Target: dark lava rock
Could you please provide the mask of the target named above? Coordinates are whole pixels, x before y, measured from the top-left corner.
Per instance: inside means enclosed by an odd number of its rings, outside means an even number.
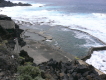
[[[3,16],[5,15],[0,15],[0,20],[7,20],[12,21],[11,17]]]
[[[19,54],[19,56],[24,57],[22,58],[26,58],[25,59],[21,61],[21,65],[24,65],[25,62],[32,62],[33,64],[34,59],[33,58],[29,56],[27,52],[23,50],[21,50]]]
[[[79,65],[78,64],[77,69],[78,74],[80,72],[82,74],[85,72],[89,71],[89,68],[85,65]]]
[[[50,59],[50,60],[45,63],[47,64],[44,64],[42,63],[38,65],[43,67],[40,67],[40,69],[44,70],[44,71],[49,73],[53,77],[58,80],[106,80],[106,75],[102,75],[100,77],[98,73],[97,73],[92,65],[87,65],[89,66],[84,65],[80,65],[78,61],[76,60],[71,61],[73,62],[68,62],[64,63],[61,61],[62,62],[58,62],[52,59]],[[59,75],[57,74],[63,74],[62,77]],[[59,67],[60,65],[61,67],[60,68],[62,69],[59,69]],[[56,76],[53,76],[54,75]]]
[[[18,25],[16,23],[15,26],[15,34],[14,32],[16,38],[17,37],[18,38],[18,42],[21,47],[25,46],[26,44],[27,43],[23,40],[24,39],[20,37],[21,33],[25,30],[20,29]]]
[[[25,46],[26,45],[26,41],[25,43],[24,40],[21,38],[18,38],[18,42],[21,47]]]
[[[17,72],[17,68],[19,64],[18,63],[18,55],[15,54],[9,51],[5,48],[0,46],[0,80],[9,80],[13,80],[13,77],[16,72]],[[7,79],[7,78],[8,78],[9,79]]]
[[[0,7],[5,7],[18,6],[31,6],[31,4],[25,3],[20,3],[22,2],[17,3],[13,3],[9,1],[1,0],[0,1]]]
[[[16,37],[20,38],[21,33],[25,30],[20,29],[18,25],[16,23],[15,25],[15,31]]]
[[[103,79],[101,80],[106,80],[106,75],[104,74],[103,74],[99,76]]]

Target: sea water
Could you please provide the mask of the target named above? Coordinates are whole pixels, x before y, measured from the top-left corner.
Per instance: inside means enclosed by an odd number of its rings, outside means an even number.
[[[92,47],[97,46],[101,46],[105,45],[106,41],[106,1],[104,0],[90,0],[84,1],[86,0],[52,0],[22,0],[12,0],[10,1],[17,2],[21,1],[23,2],[27,2],[32,4],[32,6],[24,6],[22,7],[20,6],[0,8],[0,14],[5,14],[11,17],[17,22],[21,24],[26,23],[29,25],[28,23],[30,23],[30,28],[34,29],[38,28],[36,29],[46,30],[48,34],[50,34],[54,39],[55,44],[54,42],[53,44],[57,46],[61,46],[61,48],[65,51],[75,55],[79,57],[85,55],[91,46]],[[98,54],[97,57],[93,57],[88,63],[92,60],[102,59],[102,58],[98,56],[102,55],[101,52],[96,53]],[[50,25],[45,27],[44,26],[36,27],[37,26],[33,26],[37,24],[38,25]],[[105,62],[104,63],[100,63],[106,67]],[[99,63],[95,61],[95,64],[101,64]],[[49,26],[52,26],[52,28],[50,27],[49,29]],[[100,69],[100,66],[96,67],[98,68],[99,67]],[[96,55],[94,54],[93,54],[94,56]],[[105,53],[104,56],[106,56]],[[94,64],[93,62],[92,64]],[[103,69],[105,69],[104,67]]]

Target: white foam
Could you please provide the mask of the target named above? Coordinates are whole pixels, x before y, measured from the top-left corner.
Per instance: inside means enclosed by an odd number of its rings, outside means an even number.
[[[58,42],[56,40],[54,45],[58,45]]]
[[[75,31],[74,30],[75,35],[74,35],[76,38],[83,39],[86,41],[86,44],[82,45],[79,46],[81,47],[85,47],[89,48],[90,47],[94,47],[99,46],[97,47],[104,46],[98,43],[93,39],[92,40],[91,36],[86,35],[86,34]]]
[[[70,29],[65,28],[61,28],[61,31],[70,31]]]
[[[86,61],[87,63],[93,65],[93,66],[106,74],[106,51],[94,51],[92,55],[91,54],[91,58]]]
[[[0,12],[1,14],[5,14],[13,18],[14,19],[16,19],[20,21],[29,22],[32,24],[41,24],[52,25],[52,26],[56,25],[60,25],[67,26],[72,29],[76,29],[87,32],[88,33],[98,38],[106,43],[106,27],[105,29],[106,23],[106,16],[105,16],[106,14],[94,13],[90,14],[84,13],[80,14],[82,13],[75,13],[67,14],[59,13],[58,11],[52,10],[46,10],[45,7],[42,9],[38,6],[45,6],[45,4],[42,4],[39,3],[35,4],[33,6],[21,7],[20,6],[14,7],[8,7],[2,8],[3,10],[4,11]]]
[[[47,40],[45,41],[52,42],[52,40],[51,40]]]
[[[67,14],[59,13],[58,11],[54,10],[46,10],[45,5],[46,4],[42,4],[38,3],[37,4],[33,4],[33,6],[22,7],[18,6],[14,7],[10,7],[0,8],[0,10],[4,10],[0,12],[0,14],[4,14],[9,16],[13,18],[11,19],[15,19],[19,21],[20,25],[21,24],[28,22],[34,25],[36,24],[40,24],[40,25],[44,24],[53,26],[56,25],[62,25],[66,27],[68,27],[72,29],[75,29],[83,31],[88,33],[92,35],[105,42],[106,44],[106,14],[96,13],[86,14],[88,13],[73,13]],[[95,52],[94,53],[90,59],[91,60],[87,60],[87,62],[92,64],[99,69],[104,72],[106,71],[104,71],[106,68],[106,63],[101,61],[103,61],[103,59],[106,59],[106,55],[105,52],[102,56],[102,54],[100,54],[104,52]],[[85,38],[87,39],[86,43],[88,43],[82,46],[97,46],[101,45],[94,42],[96,41],[91,40],[91,38],[83,34],[76,33],[76,38],[85,39]],[[42,8],[38,6],[43,6],[43,9],[40,9]],[[65,29],[65,30],[63,29],[64,31],[68,31]],[[59,44],[57,43],[57,41],[55,45]],[[103,65],[104,67],[100,66]]]
[[[42,4],[38,3],[36,4],[32,4],[32,6],[37,7],[42,7],[46,5],[47,4]]]

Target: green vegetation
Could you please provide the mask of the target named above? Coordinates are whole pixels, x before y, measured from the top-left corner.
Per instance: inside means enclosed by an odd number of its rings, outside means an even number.
[[[75,56],[75,59],[79,60],[77,59],[81,59]]]
[[[18,69],[19,76],[17,76],[17,80],[44,80],[41,76],[41,70],[37,67],[31,66],[29,62],[27,65],[23,66],[19,66]]]
[[[20,59],[24,60],[25,58],[20,56],[19,59]]]
[[[46,80],[51,80],[51,75],[49,74],[45,74]]]

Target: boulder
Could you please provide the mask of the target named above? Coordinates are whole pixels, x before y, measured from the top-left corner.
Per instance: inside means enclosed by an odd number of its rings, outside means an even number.
[[[23,50],[21,50],[19,54],[19,56],[23,57],[25,60],[21,60],[23,61],[19,62],[24,64],[26,62],[32,62],[33,64],[34,59],[33,58],[29,56],[27,52]]]
[[[54,75],[52,77],[58,80],[61,80],[59,79],[64,80],[106,80],[106,75],[99,76],[99,74],[97,73],[92,65],[88,65],[88,66],[81,64],[76,60],[70,61],[72,62],[69,61],[65,63],[61,62],[62,61],[58,62],[52,59],[50,59],[45,65],[41,63],[40,65],[43,65],[41,66],[46,68],[43,68],[39,67],[42,69],[46,72],[50,73],[50,75]],[[58,69],[60,68],[56,66],[61,66],[61,69]],[[60,74],[64,74],[62,76],[58,75]],[[48,72],[49,69],[50,72]],[[57,63],[59,64],[56,64]]]

